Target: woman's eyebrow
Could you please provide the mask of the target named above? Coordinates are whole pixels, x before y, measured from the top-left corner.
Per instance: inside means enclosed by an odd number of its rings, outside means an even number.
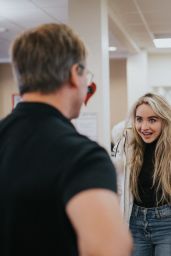
[[[159,117],[157,116],[150,116],[147,118],[154,118],[159,119]]]
[[[159,117],[157,116],[149,116],[146,118],[154,118],[159,119]],[[134,117],[139,118],[144,118],[141,116],[137,115]]]

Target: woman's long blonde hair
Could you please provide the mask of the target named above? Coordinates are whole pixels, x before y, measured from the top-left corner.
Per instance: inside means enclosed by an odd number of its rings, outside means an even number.
[[[151,107],[155,114],[161,118],[162,122],[162,131],[158,139],[156,146],[155,153],[154,166],[153,185],[155,185],[157,190],[157,194],[161,189],[161,197],[156,199],[158,204],[165,201],[171,204],[171,107],[164,98],[156,94],[152,93],[148,93],[141,97],[140,97],[133,107],[130,115],[133,131],[133,139],[131,144],[133,151],[132,158],[130,162],[131,173],[130,178],[130,186],[134,197],[138,200],[140,200],[138,188],[137,183],[139,174],[142,166],[144,153],[144,144],[141,138],[137,132],[135,128],[135,119],[137,107],[143,104],[147,104]]]

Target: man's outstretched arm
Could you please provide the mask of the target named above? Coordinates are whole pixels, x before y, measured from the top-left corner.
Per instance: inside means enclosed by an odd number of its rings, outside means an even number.
[[[128,256],[131,254],[132,246],[132,239],[126,225],[123,221],[121,212],[119,206],[117,195],[113,192],[109,190],[105,189],[90,189],[79,193],[69,200],[67,204],[66,209],[68,215],[76,231],[78,240],[78,244],[80,256]]]

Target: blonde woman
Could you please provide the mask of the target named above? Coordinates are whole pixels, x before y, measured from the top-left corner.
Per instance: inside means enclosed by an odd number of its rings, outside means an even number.
[[[171,107],[163,97],[149,92],[137,100],[131,111],[129,122],[125,124],[124,131],[116,143],[114,136],[112,137],[115,142],[113,155],[115,165],[118,171],[120,184],[119,183],[120,200],[124,216],[128,223],[134,239],[134,256],[171,256]]]

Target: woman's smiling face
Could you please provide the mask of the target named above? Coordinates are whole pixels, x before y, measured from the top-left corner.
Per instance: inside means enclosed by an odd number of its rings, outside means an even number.
[[[162,119],[158,116],[156,114],[151,107],[147,104],[143,103],[144,104],[139,105],[136,110],[135,121],[135,127],[137,132],[145,143],[151,143],[157,139],[160,135],[162,130]]]

